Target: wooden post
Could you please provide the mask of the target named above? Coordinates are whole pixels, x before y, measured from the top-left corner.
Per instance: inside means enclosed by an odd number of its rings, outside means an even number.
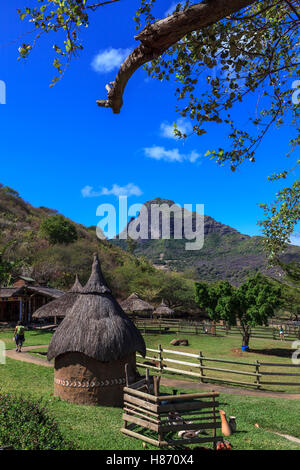
[[[163,351],[162,346],[160,345],[158,346],[159,354],[159,366],[160,372],[163,372],[163,365],[162,360],[163,362],[163,355],[162,357]]]
[[[199,358],[200,366],[200,374],[201,376],[200,381],[201,383],[205,383],[203,377],[205,377],[205,374],[202,367],[204,366],[203,359],[204,357],[201,351],[199,353],[200,360]]]
[[[125,375],[126,383],[126,387],[129,387],[129,382],[128,367],[128,363],[126,363],[125,366]]]
[[[216,431],[217,433],[216,426],[216,405],[215,396],[212,397],[213,401],[213,421],[214,425],[213,432],[213,448],[215,452],[216,450]]]
[[[159,395],[159,391],[160,381],[161,377],[154,376],[153,378],[154,386],[154,394],[157,398]]]
[[[146,378],[146,383],[148,391],[149,394],[150,392],[150,381],[149,370],[147,367],[146,371],[146,375],[145,380]]]
[[[256,384],[258,389],[262,388],[261,387],[260,380],[260,376],[256,376]],[[259,375],[260,371],[260,365],[259,361],[256,361],[256,373],[258,373]]]

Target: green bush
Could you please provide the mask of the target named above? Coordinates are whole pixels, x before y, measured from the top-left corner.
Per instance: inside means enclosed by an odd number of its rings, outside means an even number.
[[[16,450],[69,450],[74,449],[74,445],[64,439],[59,429],[57,424],[50,415],[41,401],[37,402],[30,399],[15,396],[7,394],[0,394],[0,446],[11,446]]]
[[[43,220],[40,227],[40,235],[48,240],[50,244],[69,244],[75,242],[78,238],[77,230],[74,224],[59,214],[51,216]]]

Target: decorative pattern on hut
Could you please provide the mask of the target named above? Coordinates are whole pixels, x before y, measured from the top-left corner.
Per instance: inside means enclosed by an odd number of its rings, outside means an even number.
[[[124,301],[121,304],[122,309],[127,313],[142,315],[147,316],[151,316],[154,310],[153,306],[147,302],[143,300],[135,293],[133,293]]]
[[[69,311],[71,309],[78,298],[79,294],[82,290],[82,286],[79,280],[77,274],[76,276],[75,283],[71,289],[67,293],[53,301],[43,306],[36,311],[33,315],[33,319],[54,318],[54,322],[56,323],[58,318],[64,318]]]
[[[0,287],[0,322],[14,323],[18,321],[22,321],[25,323],[30,323],[32,315],[37,309],[51,301],[60,297],[64,294],[62,291],[46,287],[28,284],[21,284],[21,282],[17,281],[15,287],[3,288]]]
[[[133,323],[124,312],[111,293],[104,280],[97,255],[95,254],[91,277],[74,304],[54,334],[48,350],[48,360],[55,358],[54,389],[54,394],[64,400],[80,404],[115,406],[123,406],[123,388],[125,384],[125,365],[128,364],[128,375],[130,380],[135,380],[137,376],[136,367],[136,351],[145,356],[146,350],[144,339]]]
[[[155,310],[153,315],[154,315],[155,318],[158,318],[166,316],[173,316],[175,312],[165,304],[164,300],[163,299],[159,307]]]

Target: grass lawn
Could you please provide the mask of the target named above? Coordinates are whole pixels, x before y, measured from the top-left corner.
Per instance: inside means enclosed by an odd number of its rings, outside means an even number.
[[[133,450],[142,450],[142,443],[137,440],[127,437],[119,432],[122,425],[122,410],[117,408],[94,407],[82,406],[67,403],[53,397],[53,370],[32,364],[18,362],[7,358],[7,365],[0,366],[1,392],[7,392],[29,394],[36,398],[43,398],[57,421],[63,434],[78,445],[80,449]],[[270,430],[300,438],[300,423],[297,418],[300,412],[300,402],[291,400],[247,397],[220,394],[221,407],[230,415],[237,416],[238,432],[229,438],[235,449],[251,450],[256,449],[300,449],[300,445],[290,442],[279,436],[266,432]],[[171,392],[165,386],[163,392]],[[261,428],[254,427],[257,422]]]
[[[26,340],[23,346],[31,346],[44,345],[49,344],[53,333],[41,330],[32,330],[30,331],[26,331],[25,336]],[[1,330],[0,328],[0,340],[5,342],[6,349],[15,349],[15,343],[13,339],[14,329],[9,329]]]
[[[293,349],[291,349],[292,342],[261,339],[254,338],[250,340],[250,352],[242,352],[240,348],[241,344],[241,337],[237,336],[226,336],[218,337],[202,335],[178,336],[173,333],[170,334],[152,335],[148,334],[145,337],[147,347],[153,349],[157,349],[159,344],[164,348],[178,351],[199,354],[200,350],[204,356],[211,358],[227,359],[241,362],[254,363],[258,360],[261,364],[266,363],[276,363],[279,367],[273,367],[261,366],[260,372],[269,372],[292,373],[300,372],[294,368],[280,367],[280,364],[292,364],[291,359]],[[222,363],[218,362],[206,361],[205,366],[249,372],[255,372],[255,366]],[[256,378],[243,375],[206,370],[205,374],[216,378],[231,379],[234,377],[237,381],[254,382]],[[286,391],[290,393],[300,393],[300,385],[293,386],[271,385],[265,385],[263,388],[267,390],[278,391]],[[285,377],[264,376],[263,381],[272,381],[300,383],[300,377]],[[189,340],[189,347],[180,346],[176,347],[170,345],[170,340],[181,337]],[[198,364],[197,360],[186,357],[166,354],[167,358],[196,363]],[[200,371],[194,368],[168,363],[169,367],[191,370],[195,373]],[[158,354],[149,352],[147,355],[158,358]],[[190,376],[189,380],[194,380]]]
[[[75,442],[80,449],[86,449],[129,450],[142,449],[142,442],[119,433],[122,425],[122,410],[117,408],[94,407],[82,406],[67,403],[53,397],[53,369],[27,363],[23,363],[7,358],[7,364],[0,366],[0,389],[2,393],[13,393],[30,395],[38,399],[42,398],[57,421],[65,437]],[[237,417],[238,432],[229,438],[235,449],[246,450],[265,450],[272,449],[285,450],[300,449],[300,445],[289,441],[267,431],[273,431],[294,436],[300,439],[300,422],[298,418],[300,411],[300,403],[295,400],[266,398],[262,397],[249,397],[225,394],[220,395],[221,408],[227,412],[228,416],[232,415]],[[190,336],[190,349],[197,352],[201,350],[205,355],[227,358],[236,358],[237,353],[232,351],[240,346],[240,339],[231,337],[226,338],[202,337]],[[271,349],[275,348],[290,349],[290,343],[281,343],[257,339],[250,344],[256,352],[246,353],[241,353],[240,360],[252,361],[256,358],[270,362],[279,362],[289,360],[278,356],[266,356],[258,352],[268,347]],[[49,341],[52,334],[39,331],[34,331],[26,333],[26,345],[46,345]],[[166,348],[174,335],[146,336],[147,347],[156,348],[159,343]],[[0,332],[0,340],[4,340],[9,348],[13,348],[12,332]],[[163,392],[172,392],[168,388],[162,387]],[[296,392],[294,386],[289,392]],[[45,347],[40,350],[45,353]],[[181,350],[186,351],[182,346]],[[255,424],[259,425],[258,429]]]

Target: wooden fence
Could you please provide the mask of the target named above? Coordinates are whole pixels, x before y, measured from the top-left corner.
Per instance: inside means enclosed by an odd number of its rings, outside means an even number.
[[[219,324],[215,325],[209,322],[189,322],[182,320],[161,320],[161,321],[146,319],[140,320],[135,320],[135,324],[142,333],[147,334],[156,334],[173,333],[179,335],[199,335],[228,336],[240,336],[241,334],[239,327],[227,327]],[[280,340],[279,328],[275,327],[259,327],[259,326],[252,329],[251,337],[254,338]],[[284,330],[284,341],[294,341],[300,338],[300,326],[295,326],[285,325]]]
[[[134,384],[128,385],[124,389],[124,412],[123,416],[124,424],[121,431],[128,436],[136,438],[158,447],[171,447],[186,446],[187,444],[212,443],[215,450],[218,441],[222,441],[220,417],[218,411],[219,402],[216,399],[220,396],[216,393],[183,394],[174,396],[170,395],[160,395],[159,390],[159,381],[155,380],[156,384],[156,394],[154,386],[154,394],[145,387],[147,380],[143,379]],[[189,434],[188,438],[184,438],[181,434]],[[219,436],[216,434],[219,429]],[[207,433],[212,432],[211,436]]]
[[[140,360],[141,356],[137,354],[138,359],[137,366],[154,370],[158,373],[167,374],[183,375],[194,379],[198,379],[201,383],[212,382],[218,382],[246,386],[252,386],[260,390],[264,385],[281,386],[296,386],[300,387],[300,365],[291,364],[275,363],[237,361],[228,359],[214,358],[205,356],[200,352],[196,354],[174,350],[164,349],[159,345],[158,349],[147,348],[146,356],[143,361]],[[297,372],[286,372],[290,368]],[[227,368],[234,366],[234,368]]]

